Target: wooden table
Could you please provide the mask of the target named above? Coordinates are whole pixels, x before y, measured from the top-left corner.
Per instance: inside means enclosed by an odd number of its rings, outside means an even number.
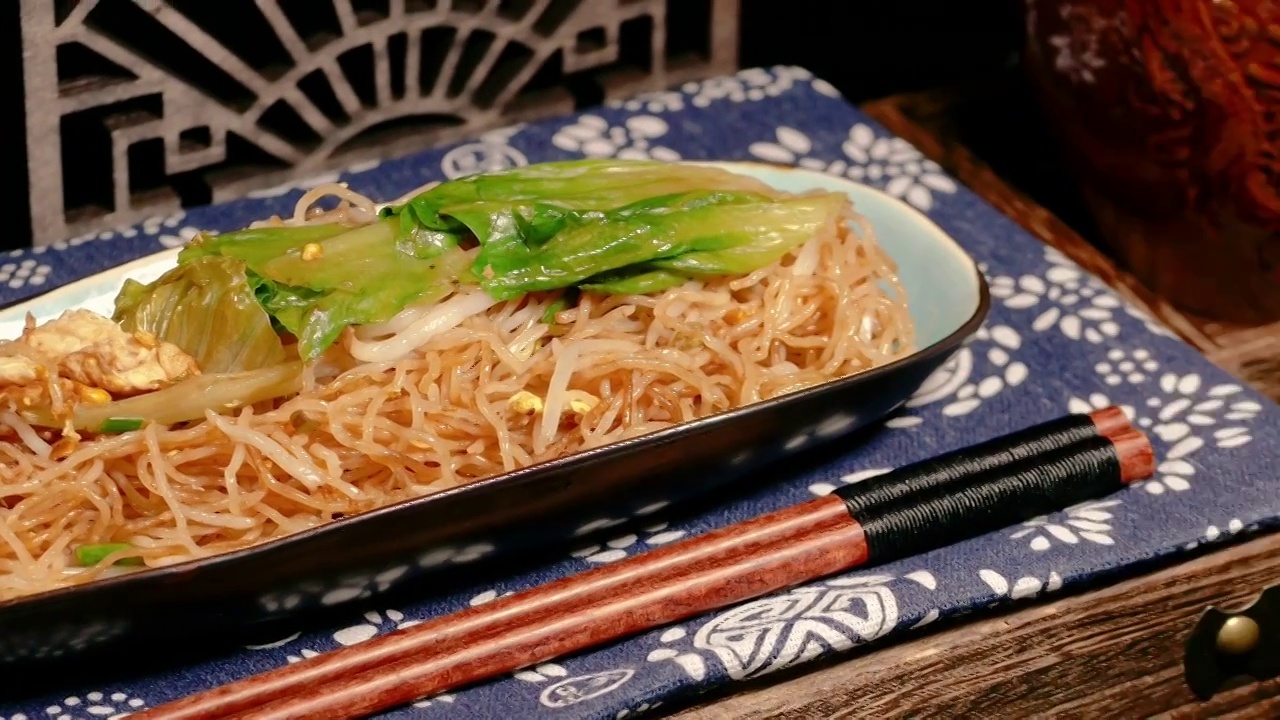
[[[724,696],[703,698],[702,703],[673,714],[682,720],[736,720],[740,718],[883,718],[900,716],[988,718],[1063,717],[1280,718],[1280,679],[1242,684],[1201,704],[1184,684],[1182,664],[1185,640],[1206,607],[1215,606],[1229,612],[1240,610],[1268,586],[1280,583],[1280,533],[1273,533],[1106,587],[1040,604],[1024,604],[1020,610],[905,637],[895,643],[845,655],[827,663],[728,687]],[[1280,325],[1256,328],[1227,327],[1185,316],[1144,288],[1062,220],[1005,181],[961,142],[954,120],[961,103],[974,101],[974,88],[892,97],[863,107],[896,134],[908,140],[1022,226],[1106,281],[1125,297],[1160,318],[1217,364],[1280,400]]]

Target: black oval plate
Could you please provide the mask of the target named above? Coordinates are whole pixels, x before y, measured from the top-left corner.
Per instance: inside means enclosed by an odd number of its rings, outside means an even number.
[[[987,283],[970,259],[963,257],[976,281],[973,313],[948,334],[910,356],[878,368],[782,397],[373,511],[247,549],[165,567],[135,572],[0,603],[0,667],[29,671],[50,661],[90,660],[105,651],[164,638],[170,648],[176,639],[215,638],[326,608],[339,607],[453,571],[475,572],[472,564],[583,539],[613,523],[605,519],[632,517],[709,493],[776,461],[796,459],[803,450],[847,438],[896,409],[980,327],[990,307]],[[725,163],[791,190],[812,186],[850,190],[864,206],[872,197],[878,213],[896,213],[887,225],[933,236],[909,246],[912,257],[895,257],[902,262],[938,264],[938,253],[964,256],[958,246],[926,218],[904,204],[864,186],[807,171]],[[974,282],[952,274],[955,283]]]

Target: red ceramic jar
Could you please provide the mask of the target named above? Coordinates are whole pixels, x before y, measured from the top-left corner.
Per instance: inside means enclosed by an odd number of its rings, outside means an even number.
[[[1147,285],[1186,312],[1217,320],[1250,324],[1280,320],[1280,0],[1027,0],[1029,71],[1103,235],[1115,255]]]

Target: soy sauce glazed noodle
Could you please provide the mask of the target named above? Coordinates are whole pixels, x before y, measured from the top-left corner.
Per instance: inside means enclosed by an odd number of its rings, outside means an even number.
[[[56,452],[58,437],[5,410],[0,416],[11,432],[0,436],[0,596],[7,600],[101,577],[122,557],[152,568],[251,546],[359,513],[775,397],[872,368],[907,355],[914,347],[913,327],[895,265],[878,245],[870,223],[845,202],[837,218],[783,258],[749,274],[689,281],[654,294],[610,295],[582,291],[576,306],[554,311],[559,292],[534,292],[500,302],[478,287],[462,287],[440,301],[410,306],[385,323],[348,328],[318,360],[304,364],[300,393],[222,414],[207,413],[204,421],[84,437],[67,453]],[[302,196],[292,217],[262,221],[254,227],[310,226],[336,222],[359,227],[376,221],[378,205],[340,184],[318,187]],[[77,562],[73,549],[97,543],[121,543],[89,568]]]

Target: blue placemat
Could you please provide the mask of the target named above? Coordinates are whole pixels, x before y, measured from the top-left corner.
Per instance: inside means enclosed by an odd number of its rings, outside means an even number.
[[[674,159],[759,159],[814,168],[881,187],[926,212],[982,263],[996,300],[987,326],[874,437],[831,465],[806,470],[693,519],[668,524],[654,507],[652,526],[547,562],[538,572],[407,606],[356,611],[339,627],[309,627],[277,642],[123,684],[105,685],[91,677],[68,678],[64,692],[0,710],[0,720],[104,718],[126,713],[331,649],[792,504],[915,459],[1073,411],[1121,403],[1155,439],[1161,461],[1157,477],[1125,492],[927,555],[810,585],[394,711],[386,717],[632,718],[714,686],[779,670],[995,603],[1031,598],[1135,570],[1144,562],[1265,526],[1280,520],[1280,409],[1223,372],[1118,298],[1100,281],[1033,238],[942,172],[937,165],[844,102],[831,85],[797,68],[758,69],[646,96],[574,117],[493,132],[474,142],[340,174],[355,190],[390,199],[426,181],[505,165],[590,155]],[[157,218],[133,227],[0,257],[0,303],[10,302],[188,239],[196,228],[227,229],[291,208],[300,190],[283,186],[233,203]]]

